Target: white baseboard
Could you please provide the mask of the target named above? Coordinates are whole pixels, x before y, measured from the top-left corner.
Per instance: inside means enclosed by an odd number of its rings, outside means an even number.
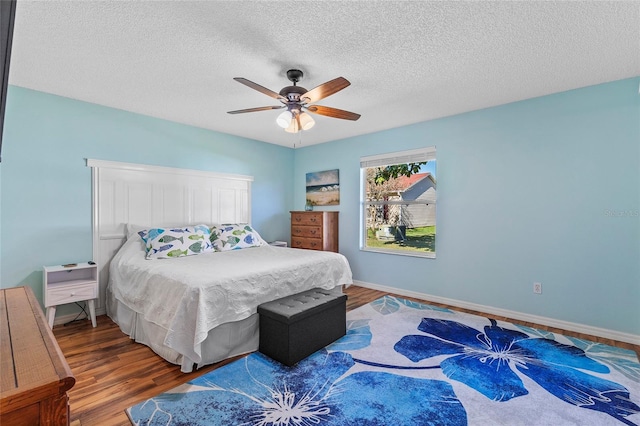
[[[54,326],[57,325],[65,324],[75,319],[80,311],[78,311],[78,312],[70,314],[60,316],[56,316],[54,320]],[[97,308],[96,311],[96,317],[101,315],[105,315],[107,311],[103,308],[101,309]],[[86,318],[87,321],[90,321],[90,318]]]
[[[640,345],[640,335],[626,333],[575,323],[534,315],[478,304],[452,299],[391,287],[354,280],[353,284],[359,286],[372,289],[425,300],[471,310],[522,321],[529,322],[579,333]]]
[[[640,345],[640,336],[632,334],[576,323],[559,320],[551,318],[534,315],[453,299],[386,286],[360,281],[354,280],[353,284],[362,287],[420,299],[485,313],[517,320],[524,321],[584,334],[606,338],[638,345]],[[77,313],[56,317],[54,325],[64,324],[72,320],[76,317]],[[105,309],[96,309],[96,316],[107,314]]]

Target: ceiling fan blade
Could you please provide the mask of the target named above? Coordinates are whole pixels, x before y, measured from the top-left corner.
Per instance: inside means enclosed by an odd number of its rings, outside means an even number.
[[[279,94],[258,84],[244,78],[239,77],[235,77],[234,80],[262,93],[275,99],[282,100],[286,101],[287,99]]]
[[[270,106],[260,107],[245,109],[240,110],[228,111],[229,114],[237,114],[242,113],[255,112],[269,110],[273,110],[280,109],[286,107],[283,105],[281,106]]]
[[[309,112],[330,117],[355,121],[359,119],[362,115],[355,113],[335,108],[317,105],[313,105],[306,108]]]
[[[301,100],[305,103],[313,103],[325,98],[349,86],[350,82],[343,77],[339,77],[332,80],[322,84],[306,92],[305,94],[301,95]]]

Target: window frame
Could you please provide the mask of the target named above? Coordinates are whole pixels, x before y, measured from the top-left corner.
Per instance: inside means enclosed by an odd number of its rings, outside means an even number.
[[[425,258],[436,258],[437,249],[433,252],[418,252],[406,250],[394,249],[387,249],[367,246],[367,237],[368,233],[367,220],[367,211],[370,205],[410,205],[414,204],[425,205],[437,205],[437,188],[434,200],[407,200],[367,201],[366,197],[367,191],[367,184],[366,173],[368,168],[410,163],[414,163],[427,161],[436,161],[436,147],[432,146],[418,149],[394,152],[369,156],[361,157],[360,162],[360,178],[361,182],[360,199],[360,220],[359,247],[361,251]],[[436,230],[437,228],[437,212],[436,214]]]

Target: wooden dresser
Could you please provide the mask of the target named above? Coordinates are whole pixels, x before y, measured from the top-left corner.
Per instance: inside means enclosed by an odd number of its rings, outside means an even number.
[[[291,247],[327,251],[338,252],[338,216],[339,212],[331,211],[291,211]]]
[[[18,425],[69,425],[69,409],[67,392],[75,383],[75,379],[45,319],[44,314],[30,287],[17,287],[0,290],[0,373],[1,377],[0,400],[0,422],[1,426]]]

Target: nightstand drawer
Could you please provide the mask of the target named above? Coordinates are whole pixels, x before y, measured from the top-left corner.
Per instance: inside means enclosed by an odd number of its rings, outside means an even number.
[[[291,232],[292,236],[306,237],[313,238],[322,238],[322,228],[319,226],[300,226],[292,225]]]
[[[321,239],[311,238],[296,237],[292,237],[292,241],[291,246],[294,248],[299,248],[317,250],[323,250],[323,244]]]
[[[47,306],[52,306],[98,298],[97,297],[97,282],[90,282],[92,283],[67,285],[52,287],[47,288]]]

